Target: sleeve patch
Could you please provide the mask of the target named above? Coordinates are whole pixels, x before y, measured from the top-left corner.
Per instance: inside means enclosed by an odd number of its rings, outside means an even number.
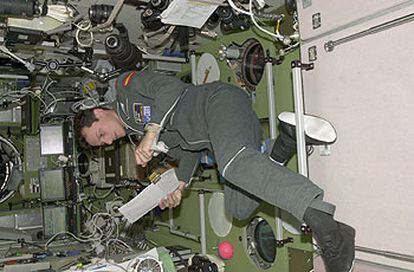
[[[124,78],[123,82],[122,86],[123,84],[123,87],[127,87],[129,84],[132,78],[136,75],[136,71],[133,71],[130,73]]]
[[[133,106],[134,116],[135,122],[140,123],[149,123],[151,120],[152,111],[151,110],[151,106],[144,105],[141,103],[134,103]]]

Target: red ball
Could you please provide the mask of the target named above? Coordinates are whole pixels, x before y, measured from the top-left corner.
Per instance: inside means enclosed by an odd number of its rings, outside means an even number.
[[[218,246],[218,250],[219,256],[223,259],[231,259],[233,256],[233,247],[231,243],[227,241],[222,241],[224,242],[220,242]]]

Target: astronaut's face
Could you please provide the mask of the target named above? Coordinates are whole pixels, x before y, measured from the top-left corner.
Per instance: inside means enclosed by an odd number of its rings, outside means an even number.
[[[98,120],[94,122],[90,127],[85,127],[82,129],[82,133],[87,143],[92,146],[103,146],[112,144],[116,140],[125,136],[126,132],[123,124],[114,110],[106,110],[97,108],[94,111],[95,116]]]

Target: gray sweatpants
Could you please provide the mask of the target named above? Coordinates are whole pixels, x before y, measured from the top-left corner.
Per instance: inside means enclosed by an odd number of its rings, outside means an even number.
[[[251,103],[246,94],[236,88],[229,87],[221,90],[211,97],[207,106],[206,116],[209,136],[218,167],[220,172],[228,182],[225,186],[225,206],[237,219],[244,219],[250,216],[259,205],[262,200],[287,211],[302,222],[306,208],[311,207],[332,214],[335,209],[334,205],[323,201],[323,190],[303,176],[275,163],[269,159],[267,155],[260,153],[261,135],[261,127],[258,119],[251,107]]]

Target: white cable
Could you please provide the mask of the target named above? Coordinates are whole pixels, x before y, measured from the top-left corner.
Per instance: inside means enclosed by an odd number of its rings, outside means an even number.
[[[75,33],[75,39],[77,43],[80,47],[91,47],[93,43],[93,33],[90,31],[88,32],[90,36],[90,39],[88,43],[84,43],[80,41],[79,37],[81,30],[79,29],[77,29]]]
[[[279,33],[273,33],[265,29],[258,24],[255,18],[254,14],[252,10],[252,0],[249,0],[249,11],[244,10],[237,7],[232,0],[227,0],[232,9],[233,9],[243,14],[250,16],[251,19],[254,25],[261,31],[281,41],[283,41],[284,37]]]
[[[68,231],[63,231],[58,233],[57,233],[54,235],[47,241],[45,245],[45,249],[47,249],[49,244],[60,235],[65,234],[69,235],[75,239],[76,240],[83,243],[86,242],[91,242],[100,239],[84,239],[80,238],[74,234]]]
[[[62,101],[66,101],[66,98],[54,98],[54,100],[46,106],[44,110],[43,109],[43,114],[47,114],[49,109],[50,109],[52,113],[54,109],[54,108],[51,107],[55,107],[58,102]]]
[[[147,35],[145,34],[142,35],[146,44],[152,48],[154,48],[162,45],[172,34],[175,29],[176,26],[170,26],[165,34],[164,34],[159,38],[155,39],[158,41],[155,43],[154,43],[148,39]]]
[[[73,23],[73,24],[76,28],[81,30],[84,31],[88,31],[90,30],[92,26],[90,21],[88,20],[86,20],[79,23],[80,24]],[[83,23],[86,26],[82,26]]]
[[[102,195],[98,195],[96,192],[96,186],[94,186],[93,189],[93,195],[98,199],[103,199],[109,196],[112,191],[113,193],[113,191],[115,188],[115,186],[112,186],[109,191],[105,193]]]
[[[43,105],[46,106],[46,102],[40,97],[41,96],[32,91],[27,91],[27,93],[40,100]]]
[[[5,94],[0,97],[1,98],[9,96],[9,95],[14,93],[19,94],[24,94],[19,97],[20,98],[21,98],[27,95],[30,95],[40,100],[43,105],[46,106],[47,106],[46,102],[40,97],[41,96],[32,91],[28,90],[23,90],[25,91],[19,91],[9,92]]]
[[[55,83],[57,83],[57,81],[55,80],[53,80],[50,82],[40,90],[43,92],[43,91],[52,97],[53,101],[49,104],[47,105],[43,111],[43,114],[47,113],[47,112],[51,106],[55,106],[58,101],[56,97],[49,91],[50,86]],[[45,84],[47,80],[47,78],[46,77]]]
[[[254,15],[252,11],[252,0],[249,0],[249,8],[250,14],[249,14],[252,21],[257,28],[263,32],[275,38],[280,41],[283,41],[284,37],[285,36],[281,36],[283,35],[273,33],[263,28],[259,25],[254,17]]]
[[[245,10],[238,8],[232,0],[227,0],[232,9],[233,9],[241,13],[249,16],[253,16],[252,11],[251,13],[251,9],[250,12],[249,12]]]
[[[75,25],[77,29],[75,33],[75,39],[79,46],[82,47],[91,47],[93,43],[94,37],[92,30],[91,32],[92,25],[90,21],[84,21],[79,24],[77,24],[73,23],[74,27]],[[89,33],[90,37],[90,39],[88,43],[84,43],[80,41],[79,34],[80,36],[81,31]],[[80,25],[82,24],[87,24],[84,26]]]
[[[122,245],[131,252],[136,252],[130,247],[132,246],[130,246],[123,241],[119,239],[110,239],[106,242],[106,246],[108,246],[112,243],[120,243]]]
[[[97,221],[101,216],[106,223],[106,221],[103,216],[106,216],[113,222],[116,227],[116,239],[118,238],[119,234],[119,230],[118,226],[116,222],[111,216],[110,214],[106,213],[95,213],[90,220],[94,228],[90,235],[84,236],[77,236],[74,234],[68,231],[64,231],[57,233],[54,235],[46,242],[45,247],[47,249],[49,244],[60,235],[65,234],[69,235],[70,236],[76,240],[82,243],[101,241],[102,242],[110,238],[113,233],[114,229],[111,227],[107,233],[103,233],[105,232],[98,226],[98,222]],[[104,236],[108,236],[106,238],[102,239]],[[93,237],[97,235],[98,233],[98,237]]]

